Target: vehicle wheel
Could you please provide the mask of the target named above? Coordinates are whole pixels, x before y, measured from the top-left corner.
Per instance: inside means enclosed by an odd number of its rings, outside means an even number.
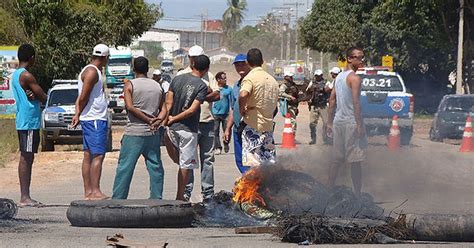
[[[42,131],[41,134],[41,140],[40,138],[41,144],[41,151],[44,152],[50,151],[54,151],[54,142],[52,140],[48,140],[47,137],[46,132]]]
[[[438,142],[442,142],[443,140],[444,139],[440,136],[439,131],[436,130],[432,127],[431,126],[429,133],[429,138],[431,141]]]
[[[112,134],[112,130],[110,130],[108,131],[107,144],[107,152],[112,152],[113,150],[113,143]]]
[[[109,200],[89,201],[85,200],[73,201],[67,211],[67,217],[72,226],[88,227],[141,228],[166,227],[190,227],[194,218],[194,213],[192,205],[188,202],[169,200],[154,200],[150,199],[142,200],[114,200]]]
[[[413,128],[411,127],[409,128],[401,128],[400,131],[400,144],[403,145],[409,145],[413,134]]]
[[[123,111],[122,109],[113,109],[113,112],[117,114],[120,113],[124,112]]]

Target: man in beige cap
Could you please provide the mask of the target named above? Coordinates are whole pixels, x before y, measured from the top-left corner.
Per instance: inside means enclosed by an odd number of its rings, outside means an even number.
[[[211,113],[212,107],[212,102],[220,100],[220,93],[218,85],[214,75],[209,71],[201,78],[208,87],[208,93],[204,101],[201,106],[201,111],[200,115],[198,136],[199,154],[201,169],[201,190],[203,200],[209,199],[214,193],[214,172],[213,167],[215,159],[214,156],[214,119]],[[203,48],[197,45],[190,47],[188,54],[190,64],[188,67],[178,72],[177,75],[179,75],[191,73],[195,58],[204,54]],[[184,197],[187,199],[191,198],[191,193],[193,189],[194,177],[193,171],[191,171],[189,178],[189,182],[186,186]]]

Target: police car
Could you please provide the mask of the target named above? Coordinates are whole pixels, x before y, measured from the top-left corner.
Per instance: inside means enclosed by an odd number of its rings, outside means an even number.
[[[76,128],[72,128],[70,125],[75,114],[75,103],[78,96],[78,80],[53,80],[52,85],[53,87],[49,90],[46,104],[42,114],[41,143],[41,151],[54,151],[54,144],[82,144],[82,132],[80,124]],[[108,151],[112,151],[112,143],[111,120],[109,115],[108,150]]]
[[[402,145],[409,145],[413,132],[414,102],[414,98],[412,94],[408,93],[402,78],[398,73],[389,71],[389,67],[368,67],[359,69],[356,73],[362,78],[361,93],[361,102],[362,116],[369,135],[388,135],[390,130],[392,117],[398,115],[398,123],[400,131]]]

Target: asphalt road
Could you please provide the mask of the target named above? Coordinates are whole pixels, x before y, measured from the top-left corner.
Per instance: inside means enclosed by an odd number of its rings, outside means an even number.
[[[458,146],[431,142],[427,138],[427,134],[417,133],[410,146],[393,153],[387,151],[384,137],[370,138],[369,158],[363,169],[363,191],[371,193],[376,201],[389,212],[406,200],[408,201],[393,211],[409,213],[474,213],[474,154],[462,154],[457,152]],[[150,243],[167,240],[169,247],[289,247],[297,245],[283,243],[269,234],[259,235],[237,235],[232,228],[141,229],[91,228],[79,228],[70,226],[65,214],[67,207],[25,208],[20,210],[14,227],[0,227],[0,247],[105,247],[105,237],[121,232],[128,239]],[[311,146],[305,144],[310,140],[306,107],[302,105],[297,136],[298,148],[291,151],[278,149],[279,160],[290,168],[307,172],[318,180],[324,181],[327,177],[327,169],[330,162],[329,155],[330,146],[317,145]],[[82,197],[82,182],[80,176],[80,164],[77,160],[68,160],[69,152],[56,152],[48,166],[62,168],[59,163],[71,163],[77,176],[55,182],[55,178],[61,175],[61,171],[52,171],[44,185],[36,185],[32,190],[35,197],[44,203],[64,205]],[[239,173],[235,167],[232,154],[216,155],[215,170],[216,191],[223,190],[230,191]],[[129,198],[148,198],[148,177],[143,161],[140,160],[135,172]],[[165,150],[162,149],[165,177],[164,198],[174,199],[176,187],[176,166],[172,164]],[[107,156],[102,178],[102,186],[105,192],[110,194],[115,172],[116,159],[118,155],[117,151]],[[383,247],[474,247],[474,244],[437,243],[425,244],[385,245]],[[18,189],[14,187],[3,187],[3,182],[0,177],[0,196],[18,200]],[[349,169],[345,169],[341,175],[337,183],[351,185]],[[280,141],[283,120],[279,117],[277,121],[276,142]],[[199,187],[195,187],[192,202],[200,202]],[[366,245],[353,245],[349,247],[370,247]],[[116,149],[119,144],[116,138]]]

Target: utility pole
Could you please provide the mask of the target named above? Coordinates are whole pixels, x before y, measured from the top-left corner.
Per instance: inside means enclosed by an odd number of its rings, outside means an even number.
[[[283,5],[291,6],[295,6],[295,60],[298,60],[298,13],[298,7],[303,4],[300,3],[299,0],[295,0],[297,1],[292,3],[287,3]]]
[[[201,18],[201,24],[200,39],[200,44],[203,48],[204,33],[203,32],[204,21],[203,23],[204,17],[203,13],[202,12],[200,16]]]
[[[464,0],[459,0],[460,7],[459,10],[459,21],[458,42],[457,61],[456,78],[456,94],[463,94],[463,63],[463,37],[464,15]]]
[[[203,50],[206,51],[207,41],[207,32],[208,26],[207,28],[208,20],[208,10],[206,9],[204,20],[204,37],[203,46]]]

